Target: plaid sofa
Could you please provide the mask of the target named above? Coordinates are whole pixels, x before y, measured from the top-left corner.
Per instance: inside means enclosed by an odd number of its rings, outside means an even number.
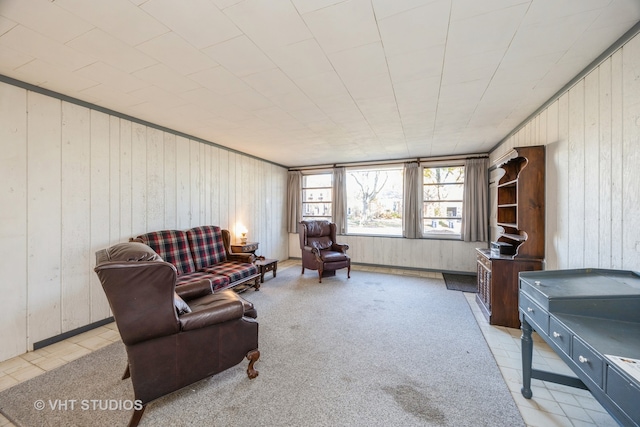
[[[146,233],[129,240],[143,243],[149,246],[165,261],[174,265],[177,271],[176,292],[184,299],[190,299],[224,289],[230,288],[244,284],[252,284],[258,290],[260,283],[260,276],[257,268],[252,262],[254,258],[254,254],[244,254],[232,253],[230,249],[230,236],[228,231],[216,226],[200,226],[186,230],[164,230]]]

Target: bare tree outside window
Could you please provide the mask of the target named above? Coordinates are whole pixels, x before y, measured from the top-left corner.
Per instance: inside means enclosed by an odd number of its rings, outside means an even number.
[[[423,198],[424,203],[423,208],[423,235],[459,235],[461,226],[464,177],[464,166],[459,166],[424,168],[423,189],[424,189]]]
[[[402,179],[402,169],[394,168],[392,169],[378,169],[348,170],[347,175],[347,233],[354,234],[402,235],[402,204],[403,200]]]

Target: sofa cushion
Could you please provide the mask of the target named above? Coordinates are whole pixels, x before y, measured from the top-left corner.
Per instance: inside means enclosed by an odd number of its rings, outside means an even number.
[[[226,261],[226,255],[222,235],[221,228],[217,226],[201,226],[187,230],[186,234],[193,257],[196,270],[202,270],[205,268],[221,262]]]
[[[180,289],[184,285],[198,283],[204,280],[208,281],[211,291],[226,287],[231,283],[229,279],[226,275],[213,274],[202,271],[194,272],[183,275],[177,278],[176,287],[176,292],[184,297]]]
[[[196,271],[195,265],[189,249],[188,240],[185,231],[177,230],[162,230],[141,235],[136,238],[153,249],[163,260],[172,264],[176,267],[178,276]]]
[[[253,275],[258,274],[258,269],[255,265],[248,263],[244,263],[232,261],[227,261],[205,268],[204,272],[227,276],[232,283],[244,279]]]

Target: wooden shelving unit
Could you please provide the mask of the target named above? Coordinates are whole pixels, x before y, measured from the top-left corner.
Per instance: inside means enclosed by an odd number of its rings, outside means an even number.
[[[483,312],[491,324],[516,328],[520,327],[518,312],[518,272],[523,271],[541,270],[544,257],[545,238],[544,233],[545,198],[545,146],[532,146],[515,148],[496,162],[496,167],[502,170],[503,174],[497,184],[496,209],[496,226],[499,231],[496,241],[512,245],[514,249],[514,255],[492,255],[489,249],[477,249],[478,293],[476,299]]]

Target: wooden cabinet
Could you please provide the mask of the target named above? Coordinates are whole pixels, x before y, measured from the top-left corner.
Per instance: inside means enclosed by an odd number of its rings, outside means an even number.
[[[499,173],[496,184],[495,216],[492,220],[496,232],[494,238],[495,246],[509,247],[511,255],[500,254],[499,250],[477,249],[478,293],[476,299],[490,324],[517,328],[521,327],[518,316],[518,272],[541,270],[543,265],[545,241],[544,230],[545,200],[545,146],[516,147],[495,163]]]

